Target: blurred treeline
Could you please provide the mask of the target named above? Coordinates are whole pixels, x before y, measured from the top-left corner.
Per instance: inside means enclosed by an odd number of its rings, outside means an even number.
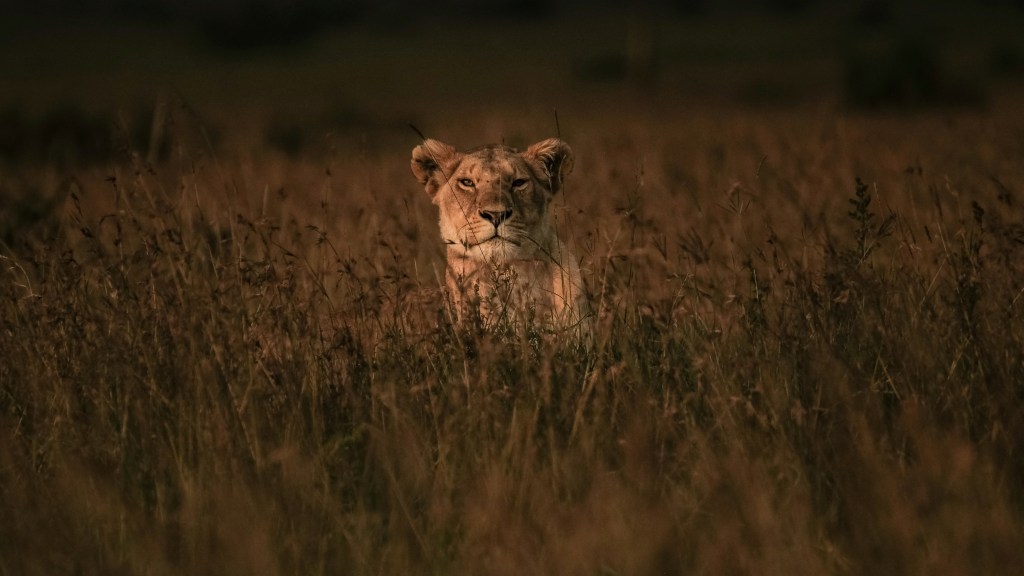
[[[373,134],[427,118],[440,121],[439,110],[459,106],[569,108],[579,116],[626,109],[699,109],[700,105],[900,112],[950,107],[979,109],[1015,100],[1024,88],[1024,0],[856,0],[637,0],[630,2],[567,0],[436,1],[370,0],[42,0],[13,7],[0,22],[0,166],[52,165],[59,168],[103,164],[123,150],[147,150],[151,160],[167,149],[160,95],[194,106],[210,145],[232,129],[231,122],[256,131],[254,143],[294,155],[320,134],[341,128]],[[587,102],[604,101],[606,109],[589,108]],[[234,117],[245,107],[249,117]]]
[[[70,18],[93,17],[141,21],[179,21],[199,25],[208,41],[219,47],[235,49],[300,42],[323,30],[366,20],[403,22],[410,19],[430,17],[541,18],[590,10],[656,13],[660,17],[679,17],[696,18],[744,12],[780,16],[818,15],[839,17],[848,22],[874,25],[894,21],[916,20],[949,10],[983,10],[995,7],[1024,8],[1024,0],[941,0],[934,2],[919,0],[690,0],[500,0],[485,2],[470,0],[438,0],[430,2],[407,0],[43,0],[18,4],[5,9],[7,19],[25,16],[51,21]]]

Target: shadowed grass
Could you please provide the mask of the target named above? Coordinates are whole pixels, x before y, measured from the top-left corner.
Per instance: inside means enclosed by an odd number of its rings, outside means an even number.
[[[405,171],[407,148],[287,159],[256,146],[250,158],[179,146],[173,161],[151,167],[134,155],[77,181],[47,243],[26,234],[3,250],[0,275],[0,573],[633,574],[683,573],[840,574],[1006,573],[1023,563],[1024,472],[1017,442],[1023,435],[1022,219],[1013,207],[1024,176],[1012,160],[1019,119],[1008,116],[999,124],[926,118],[834,121],[782,115],[633,122],[611,131],[585,123],[570,137],[581,161],[566,191],[559,221],[574,239],[597,312],[594,346],[587,351],[530,333],[494,333],[449,324],[432,264],[442,261],[429,205]]]

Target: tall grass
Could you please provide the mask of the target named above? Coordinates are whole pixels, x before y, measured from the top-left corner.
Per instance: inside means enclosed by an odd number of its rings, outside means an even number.
[[[373,148],[342,140],[321,156],[283,158],[255,144],[251,157],[181,143],[169,162],[149,166],[139,154],[70,182],[55,236],[35,242],[29,232],[3,247],[0,288],[0,574],[173,574],[661,574],[666,573],[853,574],[1012,573],[1024,563],[1024,467],[1018,440],[1024,436],[1024,242],[1016,195],[1023,184],[1018,118],[827,119],[781,113],[701,119],[637,119],[617,127],[582,124],[566,135],[580,158],[560,204],[562,230],[576,245],[597,313],[595,341],[588,351],[521,333],[495,333],[451,324],[441,304],[434,214],[404,166],[413,143]],[[471,140],[474,121],[452,129]]]

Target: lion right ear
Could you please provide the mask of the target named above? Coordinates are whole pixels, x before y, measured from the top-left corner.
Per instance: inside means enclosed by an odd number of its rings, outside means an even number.
[[[422,143],[414,148],[410,165],[413,173],[419,183],[424,186],[427,193],[431,198],[435,196],[439,188],[446,183],[448,175],[461,155],[452,146],[433,139],[427,139]]]
[[[573,168],[573,152],[567,143],[557,138],[550,138],[530,145],[523,156],[540,163],[553,194],[558,192],[562,187],[565,177],[571,173]]]

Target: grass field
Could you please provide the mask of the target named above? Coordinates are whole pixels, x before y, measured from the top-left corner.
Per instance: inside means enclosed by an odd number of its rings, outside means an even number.
[[[563,22],[515,23],[533,48],[521,60],[477,29],[473,55],[451,40],[430,57],[417,51],[434,31],[415,27],[400,37],[362,28],[286,53],[241,58],[186,50],[177,33],[77,29],[83,46],[111,39],[48,77],[4,59],[17,90],[4,91],[8,135],[0,186],[0,574],[1013,574],[1024,564],[1024,162],[1024,121],[1018,81],[986,81],[969,102],[904,102],[865,111],[845,104],[836,50],[795,57],[827,35],[807,23],[765,34],[757,47],[729,41],[727,21],[670,24],[694,31],[682,46],[667,42],[653,81],[617,67],[614,22],[593,23],[592,51],[567,49],[529,80],[524,68],[545,58],[542,42],[553,34],[587,34]],[[439,301],[443,259],[434,208],[408,172],[408,155],[419,140],[407,123],[461,147],[501,140],[519,146],[559,133],[576,151],[576,168],[556,204],[560,229],[578,253],[597,316],[594,345],[585,350],[533,331],[499,334],[451,325]],[[103,56],[125,45],[141,46],[120,68]],[[678,56],[703,47],[723,60],[696,59]],[[20,47],[36,41],[27,33],[6,41]],[[373,57],[343,59],[361,46]],[[760,65],[750,54],[774,45]],[[37,66],[60,59],[41,52]]]

